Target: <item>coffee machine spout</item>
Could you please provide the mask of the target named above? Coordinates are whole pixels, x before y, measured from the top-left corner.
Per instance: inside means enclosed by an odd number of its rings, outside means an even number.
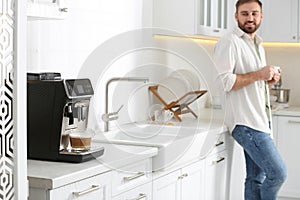
[[[74,118],[72,108],[72,104],[70,104],[66,106],[66,113],[65,111],[66,115],[67,119],[68,117],[68,125],[73,125],[74,123]]]
[[[88,116],[88,106],[87,102],[81,101],[83,102],[79,102],[75,104],[75,108],[77,109],[77,113],[78,121],[79,122],[87,120]]]

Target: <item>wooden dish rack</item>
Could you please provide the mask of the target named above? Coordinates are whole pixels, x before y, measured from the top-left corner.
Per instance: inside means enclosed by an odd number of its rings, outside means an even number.
[[[174,117],[179,121],[181,122],[182,120],[180,116],[179,115],[190,113],[196,118],[198,117],[196,113],[188,106],[207,92],[207,90],[200,90],[187,92],[187,93],[178,99],[169,103],[168,103],[157,93],[158,85],[153,85],[155,86],[149,86],[149,89],[157,98],[163,105],[165,110],[169,110],[174,113]]]

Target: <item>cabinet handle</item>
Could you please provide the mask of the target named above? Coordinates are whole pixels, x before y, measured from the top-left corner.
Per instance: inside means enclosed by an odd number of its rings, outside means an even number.
[[[224,156],[223,158],[222,156],[220,159],[212,162],[212,164],[217,164],[225,160]]]
[[[220,30],[216,29],[215,29],[212,31],[217,33],[221,31]]]
[[[59,8],[59,11],[62,12],[68,12],[68,8]]]
[[[147,195],[143,193],[140,193],[138,197],[133,199],[126,199],[129,200],[140,200],[148,197],[147,196]]]
[[[216,147],[221,145],[225,143],[222,141],[220,142],[215,145]]]
[[[300,124],[300,121],[288,120],[288,123]]]
[[[92,185],[91,188],[78,192],[73,192],[73,195],[77,197],[82,196],[89,193],[99,190],[102,186],[98,185]]]
[[[179,179],[177,180],[182,179],[188,176],[188,174],[186,173],[184,174],[183,174],[177,178]]]
[[[138,178],[145,175],[145,173],[141,172],[136,173],[138,174],[128,177],[123,177],[124,182],[127,182]]]

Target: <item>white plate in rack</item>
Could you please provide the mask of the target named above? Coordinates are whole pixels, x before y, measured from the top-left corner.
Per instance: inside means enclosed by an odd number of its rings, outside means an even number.
[[[170,77],[173,77],[178,78],[185,81],[188,86],[189,90],[189,91],[193,91],[201,89],[200,88],[200,82],[198,77],[197,74],[192,72],[192,71],[185,69],[180,69],[175,71],[170,74]]]
[[[181,97],[189,91],[188,84],[183,80],[179,78],[170,76],[165,79],[164,79],[158,84],[158,88],[157,91],[161,98],[168,104],[172,102],[173,101],[175,101]]]

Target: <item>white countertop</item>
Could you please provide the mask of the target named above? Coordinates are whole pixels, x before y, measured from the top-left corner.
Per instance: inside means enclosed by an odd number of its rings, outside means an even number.
[[[94,160],[76,164],[72,163],[31,160],[28,160],[28,172],[29,186],[37,188],[52,189],[87,178],[116,169],[120,170],[122,167],[135,162],[158,155],[158,148],[149,146],[148,147],[142,146],[134,146],[117,144],[103,143],[104,149],[105,147],[104,155]],[[199,112],[199,118],[197,119],[183,116],[184,122],[180,125],[187,127],[199,127],[211,131],[223,132],[228,130],[223,122],[222,115],[218,116],[220,111],[204,109]]]
[[[55,162],[48,161],[28,160],[28,174],[29,186],[37,188],[52,189],[68,184],[112,170],[119,169],[128,164],[136,162],[157,155],[157,148],[150,147],[134,146],[121,145],[109,144],[103,144],[104,148],[105,148],[104,155],[94,160],[89,161],[81,163],[77,163]]]
[[[274,116],[289,116],[300,117],[300,107],[293,106],[289,106],[291,107],[275,110],[273,110],[272,113]]]

